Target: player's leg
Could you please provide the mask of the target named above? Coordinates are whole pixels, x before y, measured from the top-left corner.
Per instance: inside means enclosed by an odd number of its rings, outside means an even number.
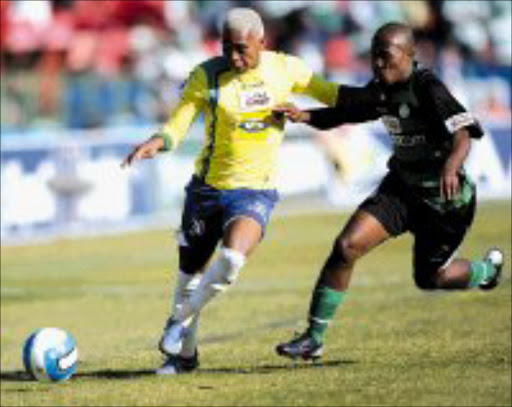
[[[477,287],[483,290],[489,290],[494,288],[499,284],[504,263],[504,255],[501,249],[494,247],[487,251],[481,260],[455,259],[446,266],[442,268],[438,271],[438,279],[437,286],[441,289],[472,288]]]
[[[322,269],[312,294],[308,316],[308,327],[304,333],[290,342],[279,344],[276,349],[278,354],[294,358],[299,357],[306,359],[315,359],[321,356],[323,339],[326,331],[343,301],[348,288],[356,261],[375,247],[388,239],[390,235],[378,219],[366,211],[359,209],[352,216],[334,243],[331,252]]]
[[[214,252],[221,232],[216,232],[210,225],[210,231],[206,233],[201,239],[195,239],[193,245],[189,245],[182,233],[180,240],[179,255],[179,268],[177,280],[174,293],[172,319],[176,316],[180,315],[184,306],[189,302],[193,292],[197,289],[202,278],[204,269]],[[197,357],[197,352],[199,321],[199,313],[193,319],[186,334],[183,339],[183,345],[179,355],[186,358]]]
[[[294,358],[299,357],[306,359],[313,359],[320,356],[322,352],[322,344],[324,335],[337,310],[342,303],[349,285],[355,264],[359,258],[392,236],[397,236],[404,232],[408,229],[408,209],[402,196],[404,190],[393,176],[388,175],[383,180],[376,191],[359,206],[335,241],[330,254],[321,271],[311,297],[308,318],[308,327],[304,333],[292,341],[279,344],[276,348],[277,354]]]
[[[177,317],[182,311],[183,307],[188,303],[192,294],[197,288],[201,280],[202,275],[202,271],[215,250],[217,239],[213,237],[196,240],[194,245],[189,245],[180,238],[179,257],[179,265],[180,265],[175,288],[171,315],[167,321],[159,346],[160,350],[168,357],[164,364],[157,372],[159,374],[175,374],[190,371],[198,367],[199,363],[198,347],[199,313],[195,315],[190,322],[187,330],[183,332],[181,349],[175,350],[172,348],[173,340],[169,335],[172,328],[178,320]],[[169,346],[169,340],[171,340],[171,345]]]
[[[218,257],[208,268],[198,288],[191,297],[188,308],[181,314],[180,318],[186,326],[190,317],[195,314],[218,294],[224,291],[235,282],[247,258],[257,246],[262,238],[273,208],[278,199],[275,191],[240,190],[233,190],[223,192],[224,222],[222,244]]]
[[[309,318],[310,330],[314,337],[320,341],[328,325],[334,316],[337,303],[341,303],[349,285],[355,264],[358,259],[389,238],[390,234],[378,219],[372,214],[360,208],[353,215],[334,243],[330,254],[322,269],[314,290],[309,311]],[[329,300],[334,297],[334,301]],[[335,298],[340,298],[337,302]]]
[[[187,188],[187,193],[180,231],[178,235],[179,251],[179,268],[174,293],[171,315],[167,321],[159,346],[161,351],[170,357],[158,372],[168,374],[191,370],[198,366],[198,334],[199,314],[195,315],[182,338],[182,348],[176,352],[169,344],[169,332],[177,320],[177,318],[197,287],[201,278],[201,274],[212,255],[222,234],[222,219],[216,211],[215,200],[209,190],[205,190],[202,185],[195,185],[193,181]]]
[[[446,215],[441,218],[429,217],[430,221],[422,223],[415,234],[414,259],[414,277],[416,284],[419,288],[428,290],[435,289],[451,290],[478,287],[485,289],[494,288],[499,282],[504,260],[503,252],[496,248],[490,249],[482,260],[471,260],[460,258],[455,258],[456,251],[462,242],[473,220],[475,205],[474,198],[468,206],[457,211]],[[423,216],[428,217],[428,213]]]
[[[157,369],[156,373],[163,375],[171,375],[189,372],[199,367],[198,337],[199,319],[199,314],[195,316],[188,331],[183,337],[183,345],[179,353],[175,354],[169,353],[165,345],[168,331],[174,324],[174,316],[179,310],[190,295],[190,291],[192,291],[199,281],[201,274],[196,274],[189,280],[188,284],[183,284],[183,280],[187,280],[191,276],[180,271],[180,277],[175,290],[173,313],[167,320],[162,337],[159,344],[159,349],[164,354],[165,359],[161,367]],[[181,295],[177,294],[181,290]]]
[[[199,285],[192,295],[188,304],[179,315],[180,320],[187,326],[191,321],[190,317],[196,314],[209,302],[216,296],[225,291],[232,285],[233,285],[246,261],[247,255],[252,252],[260,240],[262,233],[262,228],[260,224],[251,218],[245,217],[239,217],[231,222],[225,229],[222,247],[220,248],[218,256],[210,265],[207,269]]]
[[[178,315],[179,325],[175,330],[174,341],[174,350],[181,349],[182,345],[181,338],[183,330],[187,330],[196,314],[219,294],[229,288],[236,280],[248,256],[256,247],[261,240],[272,209],[278,199],[274,191],[233,190],[224,192],[223,198],[224,216],[224,223],[223,242],[218,256],[207,268],[197,288],[191,296],[190,300]]]
[[[179,251],[180,255],[180,266],[174,291],[173,303],[171,313],[165,325],[163,334],[159,343],[159,349],[166,357],[162,366],[158,369],[156,373],[170,375],[191,371],[199,367],[198,341],[199,319],[199,314],[195,315],[186,334],[182,337],[183,342],[182,347],[179,353],[173,354],[167,345],[169,331],[177,320],[175,316],[179,314],[184,306],[190,298],[192,292],[196,289],[202,275],[200,271],[206,262],[201,266],[196,261],[190,262],[190,259],[194,259],[193,250],[187,246],[180,245]]]

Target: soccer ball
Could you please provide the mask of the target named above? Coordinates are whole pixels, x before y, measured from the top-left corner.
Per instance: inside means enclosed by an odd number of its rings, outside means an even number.
[[[77,365],[78,353],[75,338],[69,333],[64,330],[57,328],[49,328],[47,327],[38,329],[29,336],[25,342],[23,349],[23,361],[26,371],[35,379],[41,381],[49,381],[58,382],[67,380],[77,371]]]

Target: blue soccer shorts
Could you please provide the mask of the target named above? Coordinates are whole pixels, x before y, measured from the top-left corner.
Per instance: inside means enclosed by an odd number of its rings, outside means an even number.
[[[208,261],[215,250],[218,243],[222,238],[225,227],[233,220],[238,217],[248,217],[253,219],[261,225],[264,234],[273,209],[279,198],[276,190],[259,190],[242,188],[238,189],[220,190],[212,187],[199,178],[194,176],[185,189],[186,194],[179,235],[180,257],[180,271],[191,274],[200,271]]]

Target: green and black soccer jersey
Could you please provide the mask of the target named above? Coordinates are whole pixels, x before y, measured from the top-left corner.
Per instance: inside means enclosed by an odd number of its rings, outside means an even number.
[[[448,261],[461,243],[474,218],[476,200],[475,187],[461,168],[459,176],[461,184],[461,193],[454,199],[448,201],[441,194],[440,182],[442,170],[454,147],[455,133],[462,128],[466,128],[472,138],[480,138],[484,134],[478,122],[451,94],[441,81],[430,70],[415,68],[408,81],[387,87],[374,79],[364,87],[339,86],[337,107],[311,110],[310,125],[322,129],[330,128],[346,123],[356,123],[378,119],[382,120],[393,141],[393,152],[388,163],[389,171],[375,191],[359,205],[359,209],[371,214],[378,220],[391,236],[397,236],[407,231],[415,234],[414,261],[415,279],[421,287],[429,286],[436,271]]]
[[[474,192],[474,187],[462,168],[460,173],[461,183],[461,195],[449,202],[440,195],[440,173],[452,150],[456,131],[465,127],[472,138],[480,138],[484,134],[478,122],[452,95],[446,87],[429,69],[415,68],[407,82],[387,86],[374,79],[364,87],[339,86],[337,107],[311,110],[310,125],[322,129],[330,128],[345,123],[357,123],[381,118],[393,141],[393,152],[388,164],[389,169],[409,186],[412,193],[418,194],[429,204],[443,211],[468,204]]]

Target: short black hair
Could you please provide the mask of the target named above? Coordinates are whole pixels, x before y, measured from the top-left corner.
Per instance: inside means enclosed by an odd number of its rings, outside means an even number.
[[[375,33],[372,41],[373,43],[382,42],[391,37],[400,36],[403,38],[404,46],[412,52],[413,52],[415,44],[414,33],[412,28],[408,24],[400,22],[388,22],[379,27]]]

